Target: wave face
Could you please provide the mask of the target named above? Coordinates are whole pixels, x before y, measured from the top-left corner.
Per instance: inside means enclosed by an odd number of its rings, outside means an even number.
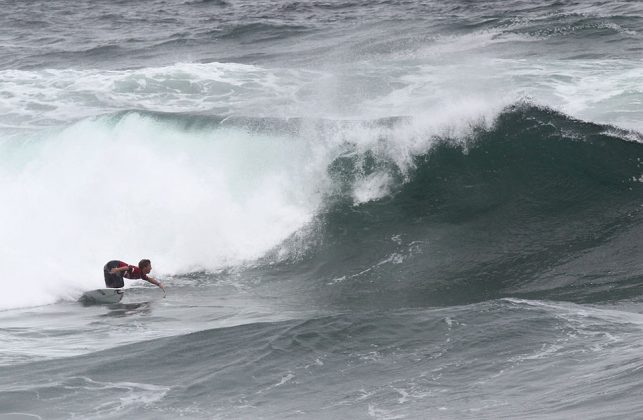
[[[491,129],[479,130],[468,140],[439,139],[427,153],[415,157],[412,170],[404,176],[390,162],[378,160],[370,151],[336,159],[330,166],[331,177],[341,186],[320,219],[324,227],[320,243],[301,264],[307,269],[315,267],[310,276],[323,284],[350,307],[365,301],[377,306],[438,305],[461,303],[497,298],[506,295],[591,302],[613,299],[617,290],[625,296],[638,297],[641,269],[636,257],[640,245],[643,147],[637,135],[574,120],[550,110],[520,104],[505,111]],[[385,176],[393,193],[382,199],[355,205],[356,177],[377,182]]]
[[[336,418],[415,419],[643,417],[640,388],[643,298],[643,72],[643,14],[639,2],[545,0],[353,1],[193,0],[0,2],[0,302],[0,418],[176,419]],[[142,258],[152,259],[153,274],[167,285],[167,295],[141,281],[127,281],[124,299],[116,305],[81,305],[79,295],[103,285],[102,266],[114,258],[134,264]]]

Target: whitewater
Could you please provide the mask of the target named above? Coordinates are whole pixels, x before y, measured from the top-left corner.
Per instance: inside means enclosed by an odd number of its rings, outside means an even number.
[[[468,2],[304,2],[148,1],[136,3],[84,1],[2,3],[0,46],[0,377],[0,418],[329,418],[637,418],[643,411],[635,391],[641,384],[643,245],[643,10],[637,2],[498,1]],[[115,258],[135,264],[141,258],[152,259],[153,275],[167,285],[167,298],[144,283],[131,281],[122,304],[85,306],[77,301],[84,291],[103,287],[102,265]]]

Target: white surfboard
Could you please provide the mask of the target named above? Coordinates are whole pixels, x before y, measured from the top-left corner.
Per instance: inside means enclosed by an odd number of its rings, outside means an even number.
[[[80,299],[83,303],[94,304],[111,304],[120,302],[124,295],[124,289],[120,288],[105,288],[103,289],[99,289],[86,292],[82,295]]]

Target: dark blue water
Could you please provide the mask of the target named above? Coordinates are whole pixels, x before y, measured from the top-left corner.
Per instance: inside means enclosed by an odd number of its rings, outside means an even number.
[[[0,21],[0,221],[0,418],[418,418],[636,418],[643,415],[640,350],[643,345],[643,112],[643,7],[637,2],[403,2],[248,2],[159,0],[138,2],[3,2]],[[167,285],[167,297],[143,282],[131,281],[121,304],[84,306],[76,300],[85,291],[102,287],[102,265],[112,258],[134,263],[144,257],[152,260],[153,274]]]

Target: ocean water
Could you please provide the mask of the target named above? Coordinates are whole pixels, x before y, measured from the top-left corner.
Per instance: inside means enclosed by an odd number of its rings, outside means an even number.
[[[0,2],[0,380],[0,419],[213,419],[354,419],[643,418],[643,127],[643,4],[637,1],[302,1],[146,0],[137,2],[84,0]],[[114,305],[83,305],[77,301],[83,292],[103,286],[102,266],[113,258],[135,264],[141,258],[152,259],[153,274],[167,285],[167,295],[142,281],[128,281],[124,301]]]

